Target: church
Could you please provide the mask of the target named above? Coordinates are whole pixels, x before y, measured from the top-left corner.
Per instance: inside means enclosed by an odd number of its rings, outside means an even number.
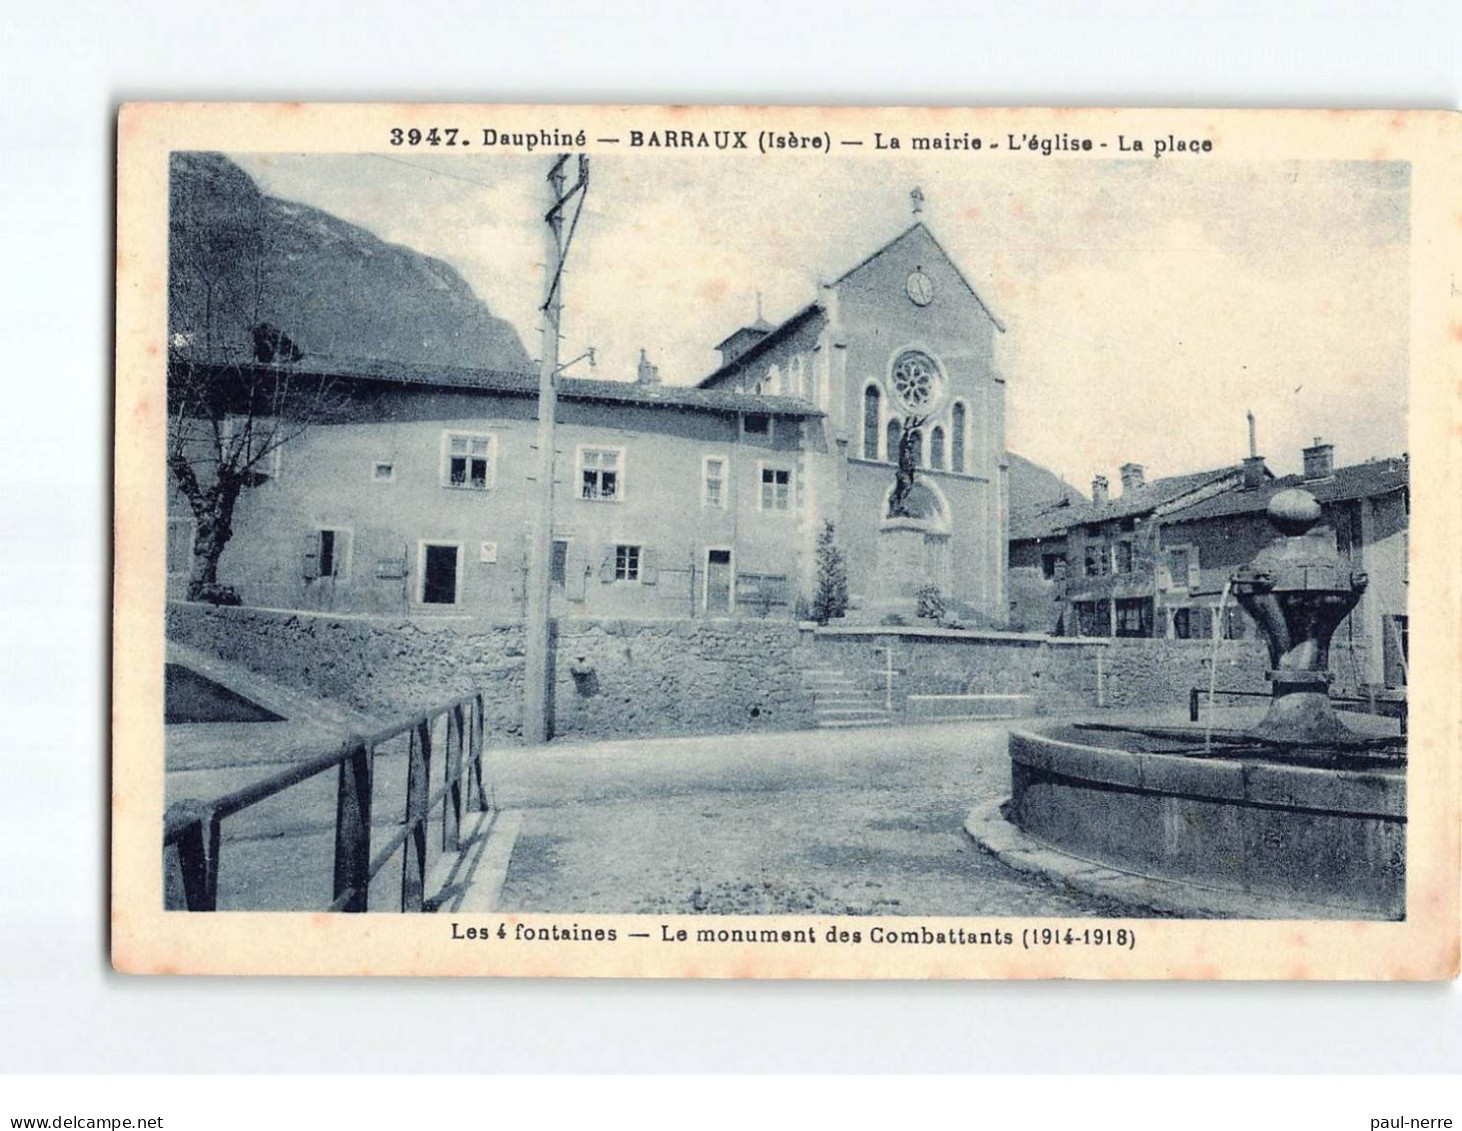
[[[894,484],[903,423],[919,423],[912,442],[918,469],[906,508],[922,536],[923,572],[963,623],[996,628],[1005,625],[1008,505],[1004,383],[992,355],[1001,324],[917,214],[913,223],[828,284],[779,325],[758,317],[719,342],[720,366],[694,384],[665,384],[645,354],[632,381],[559,378],[552,574],[554,616],[689,618],[803,616],[816,584],[815,542],[828,522],[846,561],[855,617],[877,587],[877,540]],[[239,500],[217,577],[248,605],[352,613],[521,617],[525,604],[528,538],[535,498],[537,373],[333,358],[306,353],[298,358],[219,363],[171,357],[171,380],[314,380],[351,391],[343,411],[304,430],[271,455]],[[169,506],[168,595],[183,597],[192,563],[193,514],[176,489]]]

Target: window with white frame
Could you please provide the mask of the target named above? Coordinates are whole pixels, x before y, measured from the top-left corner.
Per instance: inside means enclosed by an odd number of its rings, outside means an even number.
[[[277,478],[280,469],[282,440],[280,422],[271,417],[228,416],[222,421],[221,435],[224,451],[228,459],[236,468],[247,471],[259,481]]]
[[[724,509],[727,504],[726,496],[727,462],[725,456],[703,456],[703,483],[702,500],[703,506]]]
[[[624,450],[620,448],[581,447],[578,451],[580,499],[596,501],[618,501],[623,497],[624,485]]]
[[[486,490],[493,486],[496,442],[492,434],[448,432],[443,435],[442,481],[444,486],[460,489]]]
[[[614,581],[619,582],[636,582],[640,579],[641,547],[637,545],[616,545],[615,550],[615,558]]]
[[[791,473],[789,469],[761,466],[759,475],[760,483],[759,509],[765,511],[788,511],[791,507]]]
[[[167,522],[166,573],[170,576],[190,574],[196,526],[195,519],[184,517],[182,518],[169,518]]]

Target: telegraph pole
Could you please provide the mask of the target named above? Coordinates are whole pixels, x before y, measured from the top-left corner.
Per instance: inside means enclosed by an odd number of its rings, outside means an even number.
[[[588,180],[588,157],[579,156],[578,181],[565,192],[568,153],[557,156],[548,174],[549,208],[545,215],[546,281],[539,380],[535,520],[532,527],[527,579],[523,734],[529,744],[546,742],[549,736],[550,620],[551,561],[555,456],[556,389],[562,305],[561,284],[563,268],[579,217]],[[565,205],[577,194],[580,198],[565,240],[563,227]]]

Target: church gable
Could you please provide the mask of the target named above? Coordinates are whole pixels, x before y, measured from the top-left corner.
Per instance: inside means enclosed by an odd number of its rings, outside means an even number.
[[[917,222],[838,278],[833,284],[841,293],[871,293],[881,296],[895,296],[920,308],[969,306],[998,330],[1004,332],[1005,326],[992,312],[942,246],[922,222]]]

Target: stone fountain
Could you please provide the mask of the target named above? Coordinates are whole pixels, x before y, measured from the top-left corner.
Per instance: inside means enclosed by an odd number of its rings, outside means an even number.
[[[1329,698],[1330,637],[1359,601],[1367,582],[1337,555],[1333,528],[1319,525],[1321,508],[1303,489],[1277,493],[1267,511],[1277,536],[1230,579],[1231,591],[1258,626],[1268,645],[1272,696],[1265,719],[1251,729],[1216,729],[1210,726],[1122,726],[1092,722],[1062,723],[1009,735],[1013,795],[997,815],[977,809],[967,826],[973,837],[1012,862],[1097,883],[1110,875],[1109,893],[1185,910],[1255,917],[1404,918],[1405,860],[1405,737],[1362,734],[1339,722]]]

